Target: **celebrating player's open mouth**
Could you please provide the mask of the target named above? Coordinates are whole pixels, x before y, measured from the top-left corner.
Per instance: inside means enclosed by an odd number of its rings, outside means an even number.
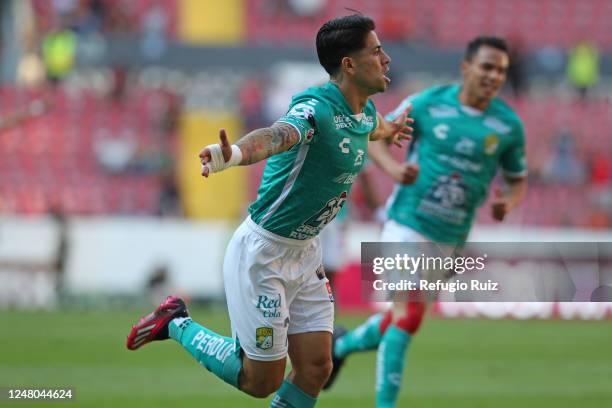
[[[497,93],[499,89],[499,85],[498,85],[494,83],[483,81],[482,83],[482,87],[487,95],[487,96],[492,97]]]

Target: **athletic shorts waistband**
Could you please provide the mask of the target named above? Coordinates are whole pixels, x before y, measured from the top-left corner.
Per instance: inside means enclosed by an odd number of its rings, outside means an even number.
[[[298,240],[280,236],[269,231],[258,225],[248,216],[245,221],[246,226],[254,232],[260,235],[266,239],[274,242],[279,243],[290,246],[299,247],[305,247],[313,243],[316,237],[304,240]]]

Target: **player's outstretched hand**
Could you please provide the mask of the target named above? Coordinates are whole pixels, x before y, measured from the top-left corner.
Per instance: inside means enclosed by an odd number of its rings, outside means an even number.
[[[414,119],[408,117],[408,115],[412,109],[411,105],[398,117],[393,121],[388,121],[384,119],[380,113],[377,113],[378,121],[377,127],[374,132],[370,136],[370,140],[376,140],[385,139],[390,144],[392,143],[401,148],[401,141],[406,140],[410,140],[413,128],[408,125],[414,123]]]
[[[409,124],[414,124],[414,119],[409,117],[409,115],[412,109],[412,104],[397,118],[391,122],[387,122],[390,126],[389,135],[388,140],[392,143],[399,147],[402,147],[401,141],[406,140],[411,140],[412,136],[413,128]]]
[[[500,187],[496,187],[494,191],[494,198],[491,205],[491,210],[492,216],[495,220],[499,221],[503,221],[505,217],[510,211],[510,204],[507,198],[505,198]]]
[[[202,165],[201,172],[201,176],[208,177],[211,171],[210,165],[213,160],[213,152],[210,146],[207,146],[200,152],[199,157]],[[229,162],[232,154],[232,149],[230,145],[226,134],[225,129],[220,129],[219,135],[220,141],[219,145],[222,156],[224,163]],[[222,158],[220,157],[214,159],[219,160]]]
[[[394,169],[392,175],[393,179],[397,182],[401,184],[413,184],[416,180],[418,176],[420,167],[417,163],[411,162],[405,162],[403,163],[399,163]]]

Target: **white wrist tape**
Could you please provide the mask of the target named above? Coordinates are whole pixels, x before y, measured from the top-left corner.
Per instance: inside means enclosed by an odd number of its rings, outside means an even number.
[[[231,146],[232,152],[229,161],[225,162],[221,148],[220,144],[212,144],[207,146],[206,146],[211,153],[211,161],[210,161],[202,167],[207,166],[209,170],[209,173],[214,173],[219,172],[233,166],[239,165],[242,160],[242,153],[239,147],[235,144]]]

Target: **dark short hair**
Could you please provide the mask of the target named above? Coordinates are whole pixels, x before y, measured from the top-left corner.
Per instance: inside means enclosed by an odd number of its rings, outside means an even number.
[[[482,46],[488,46],[499,50],[504,52],[509,56],[509,49],[504,39],[498,37],[486,36],[479,36],[470,41],[467,46],[464,57],[465,61],[470,61]]]
[[[352,53],[361,50],[365,45],[366,38],[369,32],[375,30],[375,23],[371,18],[358,14],[354,14],[331,20],[323,24],[317,33],[316,42],[317,53],[320,63],[326,71],[332,76],[336,74],[340,68],[342,59]]]

